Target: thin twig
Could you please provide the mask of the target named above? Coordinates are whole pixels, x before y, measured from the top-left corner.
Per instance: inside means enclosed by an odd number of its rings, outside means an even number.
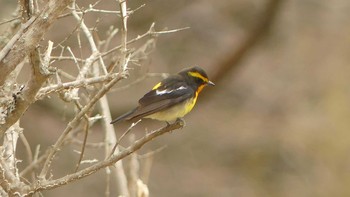
[[[81,149],[80,156],[78,162],[76,166],[75,172],[77,172],[80,166],[82,160],[84,156],[85,150],[86,145],[87,141],[89,126],[89,119],[87,118],[85,118],[84,133],[83,143]]]
[[[103,142],[98,142],[94,143],[90,142],[90,143],[88,142],[85,144],[86,148],[92,148],[94,149],[99,148],[103,148],[105,147],[105,143]],[[73,138],[72,140],[71,138],[71,143],[74,144],[78,145],[79,146],[83,145],[84,143],[83,141]]]
[[[82,110],[69,122],[66,128],[53,146],[46,160],[41,172],[39,176],[40,179],[44,180],[49,169],[53,158],[63,143],[66,137],[70,132],[77,124],[87,111],[91,109],[95,104],[112,86],[119,81],[124,78],[124,75],[120,74],[119,75],[119,76],[115,78],[108,83],[104,86],[102,88],[91,100],[90,102],[86,104]]]
[[[32,163],[33,161],[33,154],[31,150],[30,145],[23,133],[20,133],[20,138],[25,148],[25,149],[27,156],[28,163]]]
[[[1,62],[10,51],[18,40],[26,30],[35,20],[35,18],[31,18],[31,19],[26,22],[26,23],[21,26],[21,28],[11,39],[1,51],[0,54],[0,60]]]
[[[74,17],[77,21],[81,21],[80,26],[80,27],[84,33],[90,45],[91,50],[93,54],[99,54],[99,52],[97,48],[96,44],[91,33],[85,23],[83,19],[79,17],[78,13],[76,12],[75,5],[75,1],[73,4],[73,9],[72,13]],[[85,76],[86,73],[88,69],[88,67],[81,69],[81,71],[79,75],[81,77]],[[104,62],[101,56],[97,56],[98,59],[100,63],[104,68],[105,66]]]
[[[45,153],[38,158],[40,146],[37,146],[37,147],[34,158],[33,162],[26,166],[26,168],[22,171],[20,172],[20,176],[22,177],[29,173],[30,172],[31,172],[42,163],[43,163],[49,154],[49,149],[46,150]]]
[[[147,32],[132,39],[127,42],[127,46],[128,45],[132,44],[146,37],[151,36],[157,36],[161,34],[173,33],[184,30],[189,29],[189,27],[187,27],[176,29],[164,31],[155,31],[154,29],[155,23],[152,23],[148,31]],[[121,45],[119,46],[117,46],[111,49],[106,52],[102,53],[101,54],[102,57],[106,56],[116,51],[120,50],[123,46]]]
[[[0,22],[0,26],[1,25],[12,22],[13,21],[18,20],[22,17],[15,17],[17,18],[8,19],[10,20],[5,20],[2,22]]]
[[[109,155],[110,157],[114,154],[116,149],[118,146],[120,142],[132,129],[133,128],[140,122],[141,122],[142,119],[141,119],[136,122],[131,124],[130,126],[122,135],[116,142]]]
[[[126,63],[128,54],[127,53],[127,41],[128,43],[127,36],[127,21],[128,17],[127,12],[127,6],[126,4],[127,0],[118,0],[122,19],[121,22],[122,22],[121,35],[121,57],[120,64],[119,68],[120,72],[126,72],[128,67],[128,66]]]
[[[119,73],[113,73],[107,75],[94,77],[90,78],[86,78],[81,80],[71,81],[73,82],[60,83],[45,87],[41,88],[37,95],[36,96],[36,100],[42,99],[44,97],[53,92],[57,92],[62,90],[64,89],[68,89],[81,87],[85,87],[88,85],[92,85],[92,84],[108,82],[114,78],[118,77]],[[169,74],[165,73],[148,73],[143,76],[139,78],[127,85],[113,89],[112,91],[118,91],[126,89],[142,81],[146,78],[151,77],[165,77]]]

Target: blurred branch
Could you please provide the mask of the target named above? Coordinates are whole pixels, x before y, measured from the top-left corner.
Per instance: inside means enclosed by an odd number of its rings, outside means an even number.
[[[156,37],[163,34],[167,34],[174,33],[185,30],[189,29],[189,27],[180,28],[176,29],[160,31],[156,31],[154,25],[155,27],[155,23],[152,23],[148,31],[141,35],[139,35],[136,37],[132,39],[127,42],[127,45],[130,45],[144,38],[151,37],[151,38]],[[51,59],[60,61],[67,60],[75,61],[84,63],[87,61],[84,59],[76,58],[68,56],[52,56]],[[107,51],[101,53],[101,57],[104,57],[116,51],[121,50],[122,46],[123,45],[119,45]],[[97,60],[96,58],[92,60],[93,62]]]
[[[129,158],[129,164],[127,176],[128,176],[128,187],[130,195],[130,197],[136,197],[137,185],[138,175],[140,166],[137,158],[137,154],[136,153],[132,153]],[[135,140],[135,134],[131,134],[129,138],[129,140],[132,144]]]
[[[112,119],[110,109],[107,98],[108,97],[104,96],[100,99],[99,104],[99,110],[103,117],[104,117],[103,122],[103,126],[105,133],[105,157],[108,158],[112,149],[112,145],[117,143],[117,139],[113,125],[109,123],[113,120]],[[116,182],[118,190],[120,195],[125,196],[125,197],[130,196],[128,191],[126,175],[125,175],[122,161],[119,161],[114,164],[114,168],[106,169],[106,176],[110,176],[110,171],[115,172]],[[109,187],[105,190],[109,192]],[[118,148],[116,152],[120,152]],[[109,186],[109,182],[108,181],[107,186]],[[110,180],[110,178],[107,179]]]
[[[50,151],[48,148],[39,158],[35,157],[34,158],[33,162],[32,162],[28,165],[26,167],[23,171],[20,172],[20,176],[22,177],[29,173],[34,171],[35,168],[38,168],[39,165],[43,163],[48,156],[50,152]],[[40,151],[36,151],[36,154],[40,154],[38,152]]]
[[[132,44],[144,38],[149,36],[154,37],[159,36],[157,35],[165,34],[174,33],[188,29],[190,28],[188,27],[180,28],[176,29],[160,31],[156,31],[155,28],[155,23],[152,23],[148,31],[141,35],[139,35],[135,38],[132,39],[127,42],[127,46],[128,45]],[[101,56],[104,56],[109,55],[109,54],[121,49],[122,47],[122,45],[118,46],[117,46],[101,54]]]
[[[83,142],[81,147],[80,156],[78,162],[76,166],[75,172],[78,171],[79,168],[83,159],[85,151],[85,149],[87,141],[88,134],[90,126],[89,123],[90,123],[89,121],[89,117],[86,116],[88,115],[84,116],[84,121],[85,119],[83,127],[84,133],[84,137]],[[81,106],[78,101],[76,101],[77,105]]]
[[[22,17],[17,17],[10,19],[2,21],[1,23],[0,21],[0,25],[4,25],[4,24],[12,22],[16,20],[18,20]]]
[[[27,158],[28,164],[33,163],[33,154],[31,150],[30,144],[23,133],[24,132],[20,133],[20,138],[22,142],[25,149]],[[32,173],[32,179],[34,182],[35,178],[35,174],[33,173]]]
[[[277,15],[280,6],[283,0],[269,0],[267,4],[266,8],[262,13],[260,18],[257,23],[252,29],[242,40],[238,47],[234,47],[227,51],[231,51],[233,52],[226,55],[227,59],[223,60],[216,65],[211,66],[215,68],[214,73],[211,77],[211,80],[219,87],[222,82],[228,77],[231,76],[231,73],[236,73],[238,69],[241,65],[240,63],[243,59],[248,53],[264,36],[268,31]],[[218,90],[215,88],[209,92],[211,93],[203,97],[207,99],[211,95],[215,95],[212,91]]]
[[[141,155],[138,156],[142,163],[142,167],[140,170],[140,179],[146,184],[148,183],[152,166],[155,154],[159,153],[160,152],[166,148],[166,146],[163,146],[155,150],[149,152],[145,154]]]

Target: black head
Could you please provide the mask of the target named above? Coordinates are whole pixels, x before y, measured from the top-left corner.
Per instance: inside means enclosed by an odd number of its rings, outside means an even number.
[[[215,85],[214,83],[209,80],[208,76],[205,71],[201,68],[197,66],[189,68],[188,68],[181,71],[179,74],[192,81],[198,86],[205,85]]]

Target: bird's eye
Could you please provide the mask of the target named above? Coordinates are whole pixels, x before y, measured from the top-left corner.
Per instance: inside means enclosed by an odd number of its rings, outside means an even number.
[[[198,78],[196,78],[196,82],[199,84],[201,84],[206,83],[202,80],[204,79]]]

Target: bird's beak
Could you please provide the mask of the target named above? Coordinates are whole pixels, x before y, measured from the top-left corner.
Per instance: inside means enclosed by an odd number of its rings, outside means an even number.
[[[209,81],[206,83],[211,86],[215,86],[215,84],[213,82]]]

